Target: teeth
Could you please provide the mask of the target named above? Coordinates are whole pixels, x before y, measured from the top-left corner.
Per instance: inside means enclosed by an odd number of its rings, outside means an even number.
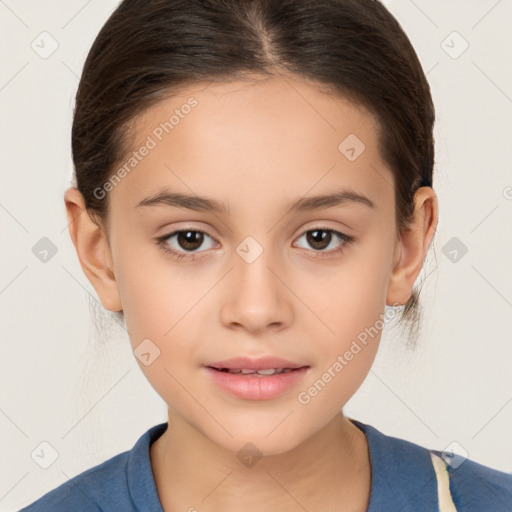
[[[257,370],[251,369],[226,369],[227,372],[235,374],[252,374],[267,375],[271,375],[289,372],[293,370],[289,368],[275,368],[273,369],[261,369]]]

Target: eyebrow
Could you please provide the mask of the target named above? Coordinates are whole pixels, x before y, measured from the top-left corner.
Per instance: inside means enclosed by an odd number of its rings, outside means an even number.
[[[174,193],[167,190],[164,190],[144,199],[137,204],[134,208],[144,207],[159,206],[163,205],[185,209],[204,212],[215,212],[221,214],[229,215],[229,207],[226,203],[205,197],[193,196],[180,193]],[[297,212],[310,211],[344,205],[351,202],[356,203],[363,204],[371,208],[375,208],[375,204],[367,197],[350,190],[341,190],[332,194],[306,197],[290,203],[286,205],[285,210]]]

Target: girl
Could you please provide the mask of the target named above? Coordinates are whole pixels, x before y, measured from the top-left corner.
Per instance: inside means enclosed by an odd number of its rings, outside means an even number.
[[[375,0],[124,0],[109,18],[89,51],[78,90],[71,138],[77,185],[65,191],[70,233],[83,269],[106,309],[122,315],[136,359],[150,383],[168,405],[168,421],[150,428],[130,450],[80,474],[22,510],[33,512],[81,510],[201,511],[266,510],[295,511],[508,511],[512,506],[512,476],[450,453],[429,449],[383,433],[343,414],[343,407],[362,384],[371,368],[389,311],[399,311],[417,327],[418,297],[413,288],[438,223],[438,202],[432,187],[434,111],[429,86],[410,42],[393,16]]]

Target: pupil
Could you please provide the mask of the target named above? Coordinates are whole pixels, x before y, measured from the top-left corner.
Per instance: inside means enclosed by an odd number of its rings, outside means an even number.
[[[203,239],[203,234],[199,232],[195,231],[183,231],[178,234],[178,242],[182,248],[188,250],[192,250],[196,249],[201,246]]]
[[[313,247],[318,249],[322,249],[328,246],[332,235],[328,232],[324,230],[313,230],[308,233],[308,243]]]

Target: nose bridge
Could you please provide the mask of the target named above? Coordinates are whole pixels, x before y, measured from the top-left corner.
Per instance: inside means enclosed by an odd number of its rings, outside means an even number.
[[[238,245],[233,256],[232,284],[227,295],[223,298],[222,311],[222,319],[225,324],[240,324],[249,329],[262,329],[271,324],[281,324],[287,321],[286,288],[280,280],[276,277],[281,259],[274,257],[278,252],[269,246],[272,237],[259,235],[258,239],[254,236],[247,236]]]
[[[271,236],[265,236],[261,235],[255,236],[249,235],[236,247],[235,272],[239,297],[252,296],[258,300],[256,296],[261,296],[261,300],[265,299],[268,303],[276,293],[279,293],[278,286],[278,282],[273,272],[269,269],[280,265],[273,256],[277,252],[270,245]]]

